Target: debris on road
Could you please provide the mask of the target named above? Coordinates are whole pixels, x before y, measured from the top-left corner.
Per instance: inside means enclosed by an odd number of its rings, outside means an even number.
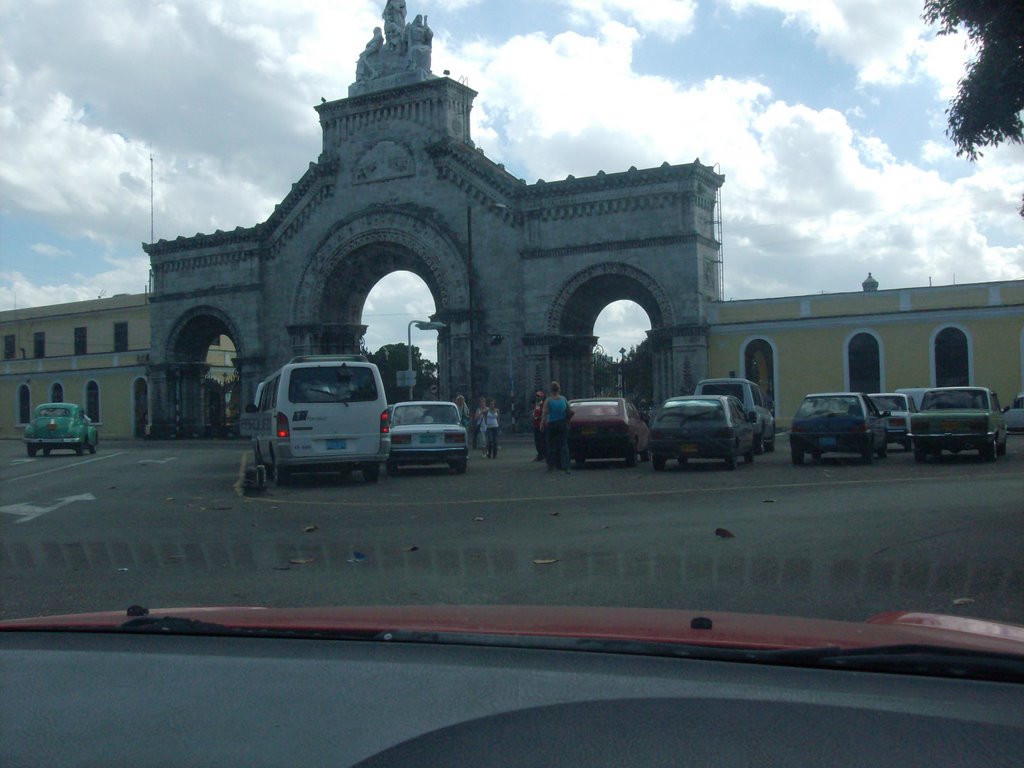
[[[314,562],[315,558],[294,558],[289,560],[290,564],[298,565],[302,565],[309,564]]]
[[[953,600],[953,605],[965,605],[972,604],[976,601],[974,599],[966,597],[962,597]]]
[[[721,538],[735,538],[734,534],[727,529],[721,528],[715,528],[715,535]]]
[[[532,563],[539,565],[545,565],[557,563],[559,561],[556,559],[534,559]]]
[[[318,530],[318,526],[314,524],[315,525],[308,525],[303,528],[304,533],[310,533],[314,532]]]

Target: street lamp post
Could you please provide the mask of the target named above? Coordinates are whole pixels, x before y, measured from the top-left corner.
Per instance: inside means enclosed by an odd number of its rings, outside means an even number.
[[[440,330],[446,327],[445,323],[441,322],[412,320],[408,323],[407,328],[408,377],[408,396],[409,400],[413,400],[413,390],[415,381],[412,363],[411,329],[414,324],[419,330]]]
[[[491,336],[490,342],[492,346],[497,346],[507,339],[508,343],[508,373],[510,404],[510,409],[512,421],[512,428],[515,432],[516,423],[515,400],[515,383],[512,352],[512,340],[511,336],[505,337],[504,335],[496,334]]]

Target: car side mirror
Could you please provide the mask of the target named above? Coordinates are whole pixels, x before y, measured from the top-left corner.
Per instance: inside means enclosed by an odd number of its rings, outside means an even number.
[[[252,403],[246,404],[245,411],[247,413],[254,413],[258,412],[258,408],[256,404]]]
[[[752,411],[748,412],[747,417],[748,422],[752,423],[756,423],[758,418],[756,411]]]
[[[1002,413],[1006,413],[1010,410],[1010,406],[1004,406],[1002,409]]]
[[[880,412],[880,417],[886,418],[891,417],[891,411],[887,410]]]

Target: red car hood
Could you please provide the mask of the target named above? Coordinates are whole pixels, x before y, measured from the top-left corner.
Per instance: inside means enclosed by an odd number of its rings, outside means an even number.
[[[748,614],[628,608],[524,606],[370,606],[309,608],[218,607],[151,609],[148,616],[188,618],[235,628],[292,631],[376,632],[393,631],[547,637],[690,644],[727,648],[790,650],[825,647],[848,648],[913,644],[945,646],[978,651],[1024,655],[1024,626],[927,613],[893,612],[874,616],[861,623]],[[0,621],[0,631],[60,629],[114,629],[130,619],[125,612],[103,612]],[[710,629],[694,628],[707,622],[693,622],[697,617],[710,620]]]

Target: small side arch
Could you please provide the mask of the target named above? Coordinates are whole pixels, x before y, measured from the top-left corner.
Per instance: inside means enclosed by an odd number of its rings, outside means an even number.
[[[885,362],[885,351],[883,338],[874,330],[866,327],[853,330],[848,334],[843,343],[843,357],[844,387],[849,391],[862,391],[868,393],[886,391]]]
[[[947,386],[972,386],[974,381],[974,368],[973,339],[969,329],[962,325],[953,323],[946,323],[934,329],[929,339],[930,387]]]

